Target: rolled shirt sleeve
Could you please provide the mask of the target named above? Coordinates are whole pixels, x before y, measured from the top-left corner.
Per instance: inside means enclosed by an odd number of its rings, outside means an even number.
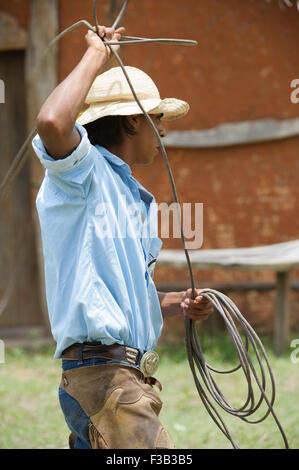
[[[42,140],[38,134],[34,138],[32,142],[33,149],[46,171],[46,178],[48,178],[61,190],[73,196],[86,197],[88,192],[90,178],[94,164],[94,161],[91,149],[92,146],[88,138],[88,134],[84,127],[76,123],[75,127],[79,132],[81,139],[79,144],[75,150],[68,156],[62,159],[56,160],[49,155],[44,145]]]

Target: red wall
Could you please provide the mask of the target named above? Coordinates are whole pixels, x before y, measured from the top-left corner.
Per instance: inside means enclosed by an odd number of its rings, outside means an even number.
[[[0,0],[0,11],[2,11],[13,16],[17,19],[19,23],[22,28],[27,29],[29,20],[30,2],[30,0]]]
[[[83,25],[76,28],[61,39],[59,51],[59,79],[61,80],[73,69],[84,53],[86,49],[85,36],[88,30],[86,26]],[[92,11],[93,5],[93,0],[71,0],[59,0],[60,32],[80,20],[84,19],[93,25]],[[98,5],[98,20],[100,24],[108,24],[107,18],[109,7],[109,0],[99,0]]]
[[[285,119],[299,116],[299,106],[290,102],[290,81],[297,77],[298,64],[296,47],[299,37],[299,15],[294,8],[281,11],[275,2],[269,4],[263,0],[248,0],[240,5],[239,0],[209,0],[190,0],[186,3],[180,1],[166,0],[159,2],[159,9],[155,0],[131,0],[124,21],[128,35],[152,37],[173,37],[195,39],[200,45],[196,47],[151,45],[129,46],[122,48],[125,64],[141,68],[152,76],[159,88],[162,97],[178,97],[191,103],[191,110],[185,118],[167,124],[167,129],[198,130],[207,129],[222,123],[267,118]],[[170,149],[168,153],[181,201],[203,202],[205,227],[203,248],[219,248],[273,243],[297,238],[299,234],[299,222],[296,216],[299,182],[297,167],[297,138],[267,143],[217,149]],[[161,155],[152,166],[135,168],[135,175],[155,194],[158,201],[172,202],[172,195]],[[87,28],[81,27],[61,41],[59,71],[61,80],[72,68],[85,51],[84,35]],[[71,10],[68,0],[60,0],[61,30],[83,17],[91,22],[92,1],[73,0]],[[108,0],[99,2],[99,20],[107,18],[108,4]],[[180,247],[179,243],[174,240],[165,240],[165,247]]]
[[[130,0],[124,23],[130,36],[193,38],[200,44],[196,47],[149,45],[123,47],[122,55],[126,64],[141,68],[156,81],[162,97],[178,97],[191,103],[190,113],[183,119],[168,123],[169,130],[201,130],[210,128],[222,123],[269,118],[285,119],[299,116],[299,106],[290,102],[290,82],[295,78],[299,78],[297,45],[299,40],[299,14],[295,7],[280,11],[275,1],[268,3],[264,0],[233,0],[189,0],[185,2],[178,0]],[[204,248],[219,248],[252,246],[282,242],[299,238],[298,205],[299,195],[298,136],[289,139],[258,144],[214,149],[169,149],[168,154],[176,183],[180,202],[202,202],[204,206]],[[174,200],[161,154],[150,167],[133,168],[135,177],[155,194],[157,201],[170,203]],[[86,28],[81,27],[61,40],[59,51],[59,80],[63,79],[72,69],[84,53]],[[92,23],[92,0],[59,0],[60,30],[83,18]],[[196,281],[200,286],[213,281],[217,282],[239,280],[273,280],[274,274],[236,271],[214,270],[195,272]],[[253,299],[253,294],[241,295],[240,302],[257,323],[272,323],[274,296],[259,294]],[[13,0],[6,2],[0,0],[0,8],[18,16],[21,26],[26,27],[28,19],[28,2]],[[177,272],[157,267],[155,277],[157,282],[179,279],[188,280],[188,271]],[[108,0],[99,2],[99,22],[107,24]],[[298,295],[294,293],[292,303],[292,323],[299,321]],[[164,248],[181,248],[181,240],[164,240]],[[298,269],[291,278],[299,278]]]
[[[258,0],[243,2],[241,8],[238,0],[219,1],[221,0],[177,2],[169,1],[159,2],[159,8],[154,0],[132,1],[126,19],[129,35],[157,37],[172,37],[196,39],[199,47],[157,46],[141,46],[125,50],[125,64],[139,67],[151,75],[158,85],[162,97],[173,96],[186,100],[192,105],[188,117],[168,124],[168,129],[197,130],[207,129],[222,123],[269,118],[285,119],[299,116],[299,107],[290,102],[290,82],[298,76],[298,56],[296,46],[299,39],[299,15],[295,9],[280,10],[275,2],[271,4]],[[168,151],[170,163],[174,174],[180,202],[204,202],[204,221],[203,248],[224,248],[263,245],[296,239],[299,235],[298,206],[299,196],[298,137],[285,140],[216,149],[184,149]],[[264,330],[272,326],[275,298],[274,294],[252,293],[235,296],[241,309],[252,323]],[[136,168],[135,175],[147,187],[155,193],[158,202],[173,202],[171,189],[163,160],[160,156],[151,167]],[[274,273],[219,270],[194,272],[197,285],[208,285],[209,281],[228,282],[240,280],[275,281]],[[189,278],[187,269],[179,272],[157,267],[155,275],[156,283]],[[297,294],[292,294],[292,325],[299,323],[299,300]],[[164,248],[182,248],[181,240],[164,240]],[[291,278],[298,277],[298,269]]]

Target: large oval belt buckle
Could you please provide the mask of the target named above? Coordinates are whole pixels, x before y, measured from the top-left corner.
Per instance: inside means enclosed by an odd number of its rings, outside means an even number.
[[[151,350],[152,351],[147,351],[142,357],[140,364],[140,366],[141,370],[145,377],[150,377],[157,371],[159,363],[159,357],[157,353],[155,351]]]

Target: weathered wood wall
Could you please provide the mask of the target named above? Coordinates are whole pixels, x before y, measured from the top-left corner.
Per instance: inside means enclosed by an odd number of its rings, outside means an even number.
[[[39,300],[39,293],[37,287],[37,264],[31,202],[29,188],[30,176],[28,162],[13,184],[10,191],[0,205],[0,329],[11,327],[15,328],[40,325],[41,323]],[[24,51],[10,51],[0,53],[0,77],[5,81],[5,103],[0,105],[0,144],[1,148],[0,171],[0,179],[3,179],[13,158],[26,137],[26,90],[24,76],[24,63],[25,55]]]
[[[2,157],[0,166],[2,179],[11,161],[21,146],[26,136],[35,126],[36,117],[42,103],[57,84],[57,67],[56,62],[57,48],[53,48],[43,63],[39,75],[33,74],[49,41],[58,33],[58,0],[25,0],[22,5],[0,1],[0,51],[10,51],[2,54],[0,60],[0,76],[6,84],[6,103],[0,108],[1,116],[0,142]],[[38,165],[30,147],[28,150],[31,155],[19,177],[4,201],[0,217],[1,224],[0,257],[1,261],[0,272],[0,328],[48,325],[48,319],[44,287],[44,276],[40,232],[34,202],[44,174],[42,167]]]

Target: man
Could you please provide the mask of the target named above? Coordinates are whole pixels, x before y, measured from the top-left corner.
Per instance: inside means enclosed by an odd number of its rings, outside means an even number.
[[[159,384],[152,376],[159,360],[153,350],[161,333],[163,316],[185,313],[194,320],[207,318],[213,308],[199,295],[192,301],[190,289],[186,292],[157,293],[153,280],[153,268],[162,243],[157,234],[154,197],[131,175],[131,165],[150,165],[158,151],[158,144],[155,136],[132,96],[121,69],[117,67],[100,74],[110,57],[110,51],[97,34],[90,31],[86,34],[87,50],[80,62],[67,78],[57,87],[44,103],[37,118],[38,134],[33,141],[33,146],[47,172],[37,199],[44,253],[48,307],[52,331],[57,347],[54,357],[62,359],[63,370],[59,396],[66,421],[71,431],[70,448],[169,448],[174,447],[158,418],[162,403],[152,384]],[[158,90],[150,77],[134,67],[126,68],[145,109],[149,112],[161,137],[166,134],[161,120],[174,119],[187,113],[189,106],[185,102],[174,99],[161,100]],[[118,40],[125,28],[114,30],[100,26],[99,34],[110,40]],[[77,119],[80,111],[86,104],[90,106]]]

